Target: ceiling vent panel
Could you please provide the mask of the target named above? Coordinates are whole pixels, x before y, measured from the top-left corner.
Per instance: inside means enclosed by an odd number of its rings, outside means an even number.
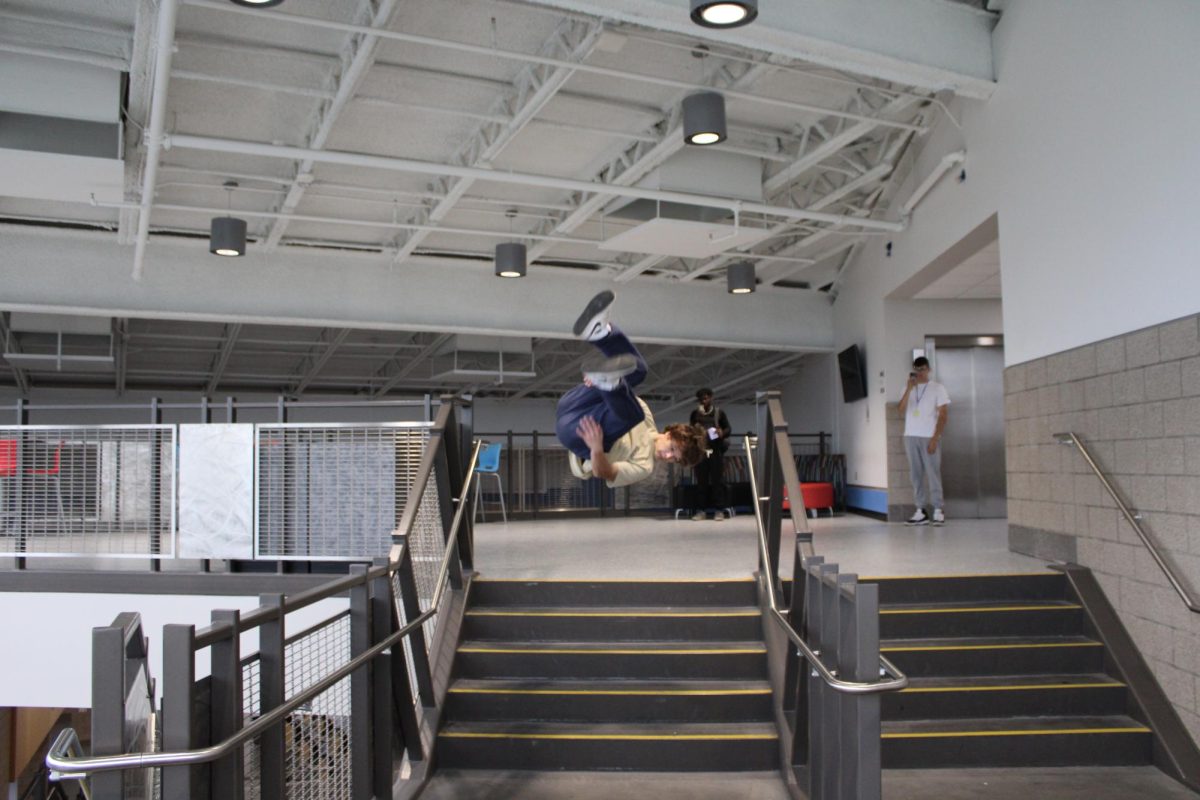
[[[0,195],[45,200],[77,202],[122,200],[124,191],[123,137],[119,113],[121,74],[115,70],[23,55],[0,54]]]
[[[510,381],[529,380],[537,376],[531,338],[523,337],[503,337],[459,334],[453,337],[432,357],[432,372],[431,379],[435,381],[473,383],[485,382],[498,384]]]
[[[741,225],[729,209],[643,199],[619,199],[605,211],[614,218],[638,221],[642,224],[608,238],[599,247],[607,250],[692,258],[710,257],[730,250],[750,247],[769,235],[766,229]],[[642,188],[682,192],[757,203],[763,201],[761,160],[755,157],[704,149],[687,148],[673,156],[636,184]]]

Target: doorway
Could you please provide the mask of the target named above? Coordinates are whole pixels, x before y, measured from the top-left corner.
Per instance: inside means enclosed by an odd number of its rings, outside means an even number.
[[[1004,371],[1003,337],[995,336],[963,336],[926,338],[926,350],[934,370],[934,379],[945,385],[951,401],[950,411],[942,440],[942,473],[946,515],[950,518],[1002,518],[1007,515],[1003,377]]]

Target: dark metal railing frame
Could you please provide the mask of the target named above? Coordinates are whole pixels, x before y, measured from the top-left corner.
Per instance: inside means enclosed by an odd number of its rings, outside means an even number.
[[[391,554],[373,565],[352,565],[350,575],[293,596],[262,595],[259,608],[244,614],[234,610],[214,610],[211,625],[198,631],[194,625],[164,625],[163,752],[112,752],[78,758],[78,737],[73,729],[61,731],[45,761],[56,779],[91,778],[93,794],[99,800],[124,796],[118,791],[125,770],[162,767],[162,797],[169,800],[242,799],[244,787],[241,744],[257,738],[260,746],[260,776],[263,796],[282,796],[284,776],[284,722],[288,715],[349,676],[351,683],[352,730],[351,797],[355,800],[391,795],[393,784],[393,741],[399,741],[412,763],[427,759],[415,703],[436,714],[438,710],[423,624],[440,610],[446,588],[461,590],[472,566],[473,522],[465,512],[479,447],[472,444],[470,404],[444,397],[409,496],[419,500],[407,504],[394,534]],[[351,659],[291,698],[284,701],[284,621],[288,613],[349,592],[351,628]],[[427,610],[421,612],[408,541],[416,523],[418,509],[431,475],[437,483],[446,546],[432,599]],[[256,628],[260,637],[260,717],[243,725],[241,634]],[[212,671],[205,699],[195,678],[195,654],[208,647]],[[412,686],[401,643],[409,638],[417,686]],[[399,576],[400,598],[393,595],[393,576]],[[397,599],[407,621],[401,625]],[[112,731],[98,731],[102,742]],[[95,667],[106,676],[112,669]],[[107,689],[96,701],[113,694]]]

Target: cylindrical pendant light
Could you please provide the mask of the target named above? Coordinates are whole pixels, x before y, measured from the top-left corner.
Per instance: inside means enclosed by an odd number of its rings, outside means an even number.
[[[210,237],[210,252],[216,255],[230,257],[244,256],[246,249],[246,242],[247,222],[242,219],[228,216],[213,218],[211,222]]]
[[[727,289],[730,294],[743,294],[754,293],[756,286],[756,272],[755,265],[750,261],[734,263],[727,268]]]
[[[222,217],[216,217],[212,219],[210,229],[210,253],[226,257],[236,257],[243,256],[246,251],[246,240],[247,224],[245,220],[229,215]],[[226,181],[223,186],[227,192],[227,207],[231,209],[232,201],[232,192],[238,185],[236,181]]]
[[[495,275],[504,278],[519,278],[526,276],[527,262],[527,253],[525,244],[510,242],[498,244],[495,249]]]
[[[758,11],[757,0],[690,0],[691,18],[696,24],[711,28],[732,28],[748,24],[756,18]]]
[[[705,91],[687,96],[683,101],[683,122],[685,143],[702,146],[716,144],[727,139],[725,108],[723,96],[717,92]]]

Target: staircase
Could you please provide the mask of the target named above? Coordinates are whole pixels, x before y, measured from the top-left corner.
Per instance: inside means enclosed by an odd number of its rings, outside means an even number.
[[[1015,766],[1124,765],[1151,763],[1151,730],[1129,714],[1136,706],[1123,683],[1107,674],[1105,648],[1096,638],[1064,575],[1048,572],[1017,575],[862,579],[879,584],[881,651],[910,677],[910,688],[882,696],[882,756],[884,768]]]
[[[439,768],[524,770],[777,771],[780,760],[755,583],[751,580],[683,582],[507,581],[478,579],[472,584],[437,749]]]

